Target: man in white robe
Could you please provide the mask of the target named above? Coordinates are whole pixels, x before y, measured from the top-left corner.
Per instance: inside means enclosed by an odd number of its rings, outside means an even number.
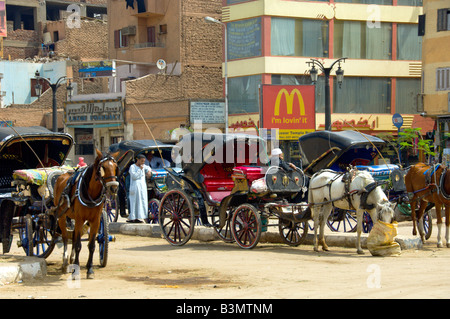
[[[129,171],[130,180],[129,197],[129,217],[127,222],[142,223],[144,219],[148,218],[148,199],[146,177],[150,178],[152,174],[151,168],[147,165],[145,165],[145,159],[146,159],[144,155],[139,154],[136,159],[136,163],[131,165]]]

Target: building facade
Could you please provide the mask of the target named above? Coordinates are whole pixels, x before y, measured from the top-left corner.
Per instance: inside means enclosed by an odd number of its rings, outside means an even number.
[[[155,138],[164,141],[172,141],[171,132],[176,129],[191,126],[191,104],[200,101],[216,101],[223,99],[222,64],[222,36],[223,28],[219,25],[205,23],[204,17],[211,16],[219,20],[221,16],[222,0],[141,0],[137,1],[109,0],[108,5],[109,37],[109,57],[117,62],[117,77],[113,91],[125,90],[125,122],[132,139],[148,139]],[[224,121],[220,123],[207,123],[204,128],[214,126],[223,129]]]
[[[429,130],[433,123],[419,115],[421,108],[421,84],[422,38],[418,36],[418,17],[423,13],[421,0],[369,0],[353,1],[349,0],[313,1],[261,0],[246,1],[240,0],[223,0],[223,22],[227,23],[228,44],[229,122],[234,131],[253,131],[251,123],[259,123],[264,116],[268,116],[260,106],[264,98],[260,93],[260,86],[271,85],[311,85],[310,67],[311,58],[318,59],[327,67],[340,58],[348,58],[341,65],[345,75],[341,87],[336,82],[335,69],[331,72],[330,89],[332,130],[357,129],[370,134],[385,132],[398,133],[392,122],[392,115],[399,112],[403,117],[405,127],[420,127]],[[325,117],[325,78],[320,73],[315,89],[315,120],[315,130],[324,129]],[[297,160],[296,139],[280,141],[291,161]]]
[[[102,15],[106,15],[106,0],[27,0],[6,0],[5,12],[7,27],[7,35],[2,40],[3,45],[2,58],[14,60],[15,59],[23,59],[37,55],[44,50],[47,52],[54,50],[54,43],[58,41],[59,34],[54,32],[50,33],[47,29],[47,22],[52,21],[58,21],[70,17],[71,19],[69,25],[76,28],[79,18],[85,17],[101,19]]]
[[[424,110],[427,116],[437,120],[437,133],[435,136],[435,141],[441,153],[446,149],[450,150],[450,144],[445,133],[450,133],[450,56],[447,54],[450,49],[450,1],[446,0],[425,0],[423,6],[423,16],[422,14],[419,30],[423,38],[423,83],[422,83]]]

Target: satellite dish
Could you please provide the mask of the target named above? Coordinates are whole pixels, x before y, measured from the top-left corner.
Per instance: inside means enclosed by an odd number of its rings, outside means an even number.
[[[159,59],[156,63],[156,64],[158,68],[158,69],[163,70],[166,68],[166,63],[163,59]]]

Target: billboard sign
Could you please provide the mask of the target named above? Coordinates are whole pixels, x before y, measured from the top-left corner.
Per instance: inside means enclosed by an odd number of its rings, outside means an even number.
[[[263,127],[267,129],[278,129],[278,138],[281,140],[295,140],[299,137],[307,133],[315,131],[315,87],[312,85],[262,85],[262,105]]]

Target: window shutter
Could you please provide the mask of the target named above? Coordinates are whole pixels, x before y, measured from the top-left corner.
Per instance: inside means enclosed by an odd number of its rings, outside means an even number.
[[[418,18],[418,36],[424,36],[425,34],[425,24],[426,20],[425,15],[419,15]]]
[[[444,9],[438,9],[437,20],[437,31],[446,31],[447,29],[447,15],[448,9],[446,8]]]

